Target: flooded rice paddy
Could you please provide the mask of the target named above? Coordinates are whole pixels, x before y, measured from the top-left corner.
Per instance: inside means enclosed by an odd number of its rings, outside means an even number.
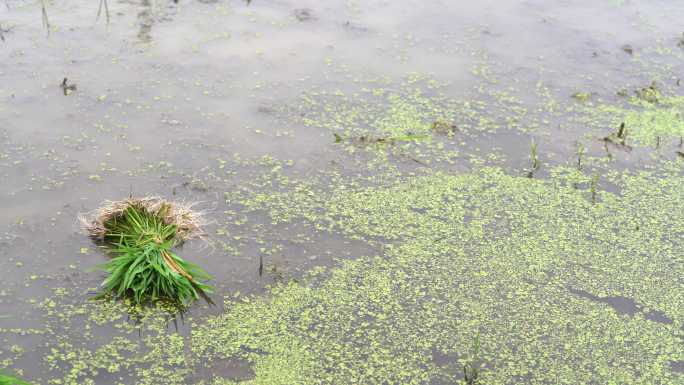
[[[106,0],[98,16],[98,2],[4,0],[0,5],[0,354],[0,371],[15,373],[35,384],[214,384],[684,384],[684,84],[684,3],[661,0],[540,1],[466,1]],[[108,256],[81,231],[76,217],[108,200],[132,196],[156,195],[196,204],[209,220],[207,242],[191,241],[180,251],[213,275],[215,307],[199,301],[181,315],[161,306],[139,307],[111,299],[95,300]]]

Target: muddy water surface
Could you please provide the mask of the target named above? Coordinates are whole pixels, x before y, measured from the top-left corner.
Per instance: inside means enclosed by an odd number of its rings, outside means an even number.
[[[482,335],[483,383],[683,383],[681,238],[680,139],[684,134],[680,78],[684,75],[683,6],[671,1],[399,1],[108,1],[109,22],[96,4],[67,0],[45,1],[48,26],[41,24],[41,2],[6,0],[0,7],[0,278],[0,332],[0,364],[40,384],[264,383],[458,383],[475,335]],[[176,327],[156,312],[142,316],[119,304],[90,302],[104,276],[93,268],[107,259],[78,229],[77,215],[129,194],[162,196],[196,202],[210,220],[208,245],[190,243],[181,252],[214,275],[216,308],[197,303]],[[626,138],[616,137],[621,122],[628,122]],[[65,77],[75,90],[59,87]],[[333,273],[317,275],[322,266]]]

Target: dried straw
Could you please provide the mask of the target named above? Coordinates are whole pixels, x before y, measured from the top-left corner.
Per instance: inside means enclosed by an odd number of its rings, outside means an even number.
[[[105,201],[101,207],[97,209],[79,216],[82,227],[93,239],[104,241],[108,232],[107,225],[113,219],[121,216],[130,206],[159,217],[168,225],[174,225],[176,229],[176,240],[178,244],[193,238],[204,238],[205,234],[202,228],[206,223],[203,214],[192,209],[193,204],[168,201],[160,197],[144,197],[140,198],[130,198],[118,201]]]

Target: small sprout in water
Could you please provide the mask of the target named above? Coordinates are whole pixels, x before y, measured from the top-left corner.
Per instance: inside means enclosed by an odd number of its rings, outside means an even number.
[[[50,34],[50,26],[46,7],[45,0],[41,0],[42,20],[43,25],[46,29],[48,37]]]
[[[609,154],[607,143],[611,143],[618,146],[620,148],[627,151],[631,151],[631,147],[626,144],[627,130],[624,122],[622,122],[619,127],[617,133],[613,133],[603,138],[604,143],[604,147]]]
[[[622,140],[623,144],[626,137],[625,123],[623,122],[622,122],[618,130],[617,134],[617,138]]]
[[[583,157],[585,152],[585,148],[583,144],[581,143],[579,143],[578,148],[578,155],[577,166],[578,170],[581,170],[582,169],[582,165]]]
[[[530,179],[534,176],[534,172],[536,172],[540,167],[540,163],[537,154],[537,143],[533,140],[532,139],[530,156],[532,163],[532,167],[530,171],[528,171],[527,175]]]
[[[480,361],[480,337],[478,333],[474,339],[472,348],[468,355],[468,362],[463,365],[464,377],[464,383],[467,385],[475,385],[479,384],[479,376],[481,364]]]
[[[599,175],[597,174],[593,174],[591,179],[590,188],[592,203],[594,204],[596,203],[597,193],[597,188],[599,180]]]

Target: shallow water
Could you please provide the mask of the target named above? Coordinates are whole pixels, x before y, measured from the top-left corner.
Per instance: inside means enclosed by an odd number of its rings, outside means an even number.
[[[45,2],[50,28],[42,27],[40,2],[6,0],[0,7],[0,148],[0,269],[4,284],[0,294],[3,335],[0,366],[23,370],[26,378],[42,383],[64,378],[69,359],[56,360],[55,369],[43,361],[56,342],[46,327],[46,307],[35,305],[55,296],[54,288],[66,288],[68,301],[83,302],[94,294],[103,274],[90,270],[107,259],[79,230],[76,215],[94,209],[104,200],[136,195],[161,195],[198,203],[209,219],[210,247],[191,242],[181,251],[213,274],[217,301],[226,296],[266,293],[269,285],[298,279],[315,266],[339,266],[339,261],[383,254],[388,233],[344,231],[293,216],[281,221],[279,204],[270,212],[244,208],[266,202],[253,197],[291,193],[302,183],[309,182],[291,202],[314,202],[324,193],[345,186],[381,186],[437,170],[455,174],[467,173],[486,165],[500,167],[511,175],[524,176],[530,167],[530,142],[535,141],[542,166],[534,177],[549,180],[554,166],[576,165],[580,142],[587,173],[601,173],[600,190],[620,191],[610,172],[660,168],[663,161],[677,161],[683,130],[658,137],[658,146],[627,140],[630,149],[601,140],[618,129],[588,111],[601,104],[623,106],[627,101],[617,93],[624,89],[630,95],[654,81],[666,96],[682,95],[679,79],[684,69],[684,49],[678,46],[684,7],[672,1],[478,1],[260,1],[109,1],[109,24],[103,14],[96,21],[97,5],[70,0]],[[250,360],[217,360],[184,378],[192,383],[214,378],[251,378]],[[142,380],[99,373],[62,381],[76,384],[92,377],[97,385]],[[196,322],[224,310],[197,304],[188,316]],[[95,331],[100,341],[117,332],[110,324]],[[64,77],[78,88],[67,96],[60,85]],[[395,139],[416,134],[428,137],[415,142]],[[572,97],[576,92],[591,93],[587,103]],[[258,275],[259,256],[266,262],[266,275]],[[610,302],[621,295],[588,295]],[[11,327],[41,330],[24,336]],[[94,349],[96,342],[81,341],[84,350]],[[192,325],[180,325],[181,334],[187,337]],[[437,121],[446,123],[442,131],[431,126]],[[625,296],[633,308],[646,307]],[[13,345],[21,346],[22,355],[10,350]],[[69,326],[74,334],[82,319]]]

